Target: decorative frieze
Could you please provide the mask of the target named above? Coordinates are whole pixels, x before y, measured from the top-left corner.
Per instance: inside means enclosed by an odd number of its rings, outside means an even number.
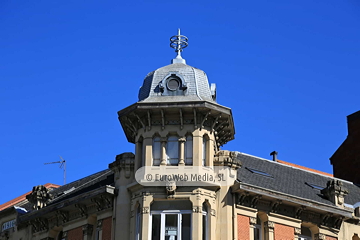
[[[193,208],[193,212],[196,213],[202,213],[202,207],[200,206],[194,206]]]

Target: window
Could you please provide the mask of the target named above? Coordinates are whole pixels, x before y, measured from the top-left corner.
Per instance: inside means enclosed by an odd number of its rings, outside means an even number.
[[[261,221],[259,217],[257,217],[257,219],[256,224],[255,224],[253,229],[254,231],[254,240],[261,240],[262,238],[261,225]]]
[[[246,169],[253,173],[269,177],[273,178],[273,176],[267,173],[256,169],[245,167]]]
[[[203,137],[202,150],[202,166],[205,166],[206,165],[206,161],[207,147],[207,140],[205,136]]]
[[[135,222],[136,220],[135,226],[136,224],[135,229],[135,240],[140,240],[140,231],[141,219],[140,206],[138,206],[136,210],[136,217]]]
[[[209,222],[208,217],[209,219],[208,208],[208,207],[206,203],[204,203],[203,206],[202,213],[203,217],[202,221],[203,225],[202,227],[203,231],[203,240],[207,240],[209,235],[208,230],[209,232],[208,226]]]
[[[313,188],[314,189],[321,190],[325,188],[311,183],[305,182],[305,184]]]
[[[167,161],[167,165],[178,165],[179,157],[179,146],[178,137],[174,136],[170,136],[167,140],[166,149]]]
[[[165,210],[163,211],[151,211],[151,220],[150,222],[151,226],[151,240],[174,240],[187,239],[191,239],[191,210]]]
[[[161,161],[161,146],[160,137],[155,137],[153,140],[152,150],[153,158],[153,165],[155,166],[159,166]]]
[[[192,136],[188,136],[186,137],[185,148],[185,165],[192,165],[193,163],[193,138]]]

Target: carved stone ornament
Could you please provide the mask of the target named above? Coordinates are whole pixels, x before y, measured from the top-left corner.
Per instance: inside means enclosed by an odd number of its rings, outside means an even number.
[[[193,208],[193,212],[196,213],[202,213],[202,207],[200,206],[196,206],[194,207]]]
[[[176,184],[176,182],[174,181],[169,181],[167,182],[166,183],[166,189],[167,195],[174,195],[175,193],[176,187],[177,189]]]
[[[82,229],[83,229],[83,235],[86,236],[92,236],[93,230],[93,225],[91,224],[88,224],[84,225]]]
[[[301,228],[299,228],[295,227],[294,230],[294,234],[296,235],[300,235],[301,233]]]
[[[149,212],[149,207],[143,207],[141,213],[144,214],[148,214]]]
[[[274,222],[270,221],[267,221],[264,223],[266,228],[270,229],[274,229]]]
[[[100,230],[102,229],[102,224],[103,220],[101,219],[97,221],[97,229]]]
[[[327,183],[327,187],[321,190],[321,192],[323,195],[337,206],[343,206],[344,202],[344,197],[349,193],[347,189],[344,187],[343,186],[342,182],[338,180],[329,180]]]
[[[52,199],[52,195],[50,194],[48,189],[44,186],[42,185],[38,185],[40,186],[34,186],[31,193],[25,197],[33,205],[33,209],[37,210],[42,208],[46,206],[48,202]]]
[[[238,155],[234,152],[233,152],[226,150],[222,150],[220,151],[219,151],[215,154],[214,163],[215,166],[226,166],[236,169],[240,168],[242,164]]]
[[[257,218],[255,217],[250,217],[249,219],[250,225],[255,225],[257,222]]]
[[[325,240],[326,238],[326,236],[325,235],[321,233],[318,233],[314,235],[315,239],[313,240]]]
[[[215,209],[211,209],[210,212],[210,213],[212,216],[216,216],[216,210]]]

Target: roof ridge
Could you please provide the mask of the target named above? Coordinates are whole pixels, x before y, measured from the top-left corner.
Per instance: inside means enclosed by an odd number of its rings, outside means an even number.
[[[318,173],[322,171],[316,172],[312,171],[297,167],[285,164],[286,163],[277,162],[267,159],[256,156],[249,154],[241,152],[235,151],[238,153],[243,155],[253,157],[262,160],[269,161],[267,162],[277,164],[291,168],[297,169],[303,171],[314,174],[319,175],[325,177],[331,178],[337,180],[341,180],[343,182],[350,183],[348,184],[352,184],[354,183],[343,179],[342,179],[331,176],[325,175],[320,173]],[[295,163],[294,165],[296,165]]]

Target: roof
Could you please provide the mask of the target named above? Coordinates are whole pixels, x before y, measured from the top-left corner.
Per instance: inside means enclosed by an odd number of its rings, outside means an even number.
[[[22,201],[26,200],[26,195],[30,194],[33,191],[31,191],[9,201],[5,203],[0,205],[0,211],[4,210],[5,209],[15,205],[22,202]],[[53,189],[58,188],[61,186],[59,185],[50,183],[46,183],[44,186],[49,189]]]
[[[211,91],[209,85],[208,79],[204,71],[182,63],[175,63],[162,67],[154,71],[149,73],[145,78],[142,86],[139,91],[139,101],[150,102],[166,102],[189,101],[207,101],[214,102]],[[174,74],[181,78],[186,86],[187,87],[181,95],[171,96],[164,96],[159,88],[161,82],[166,80],[171,74]]]
[[[321,190],[310,186],[312,185],[316,187],[325,188],[328,181],[334,178],[321,172],[315,172],[306,168],[297,165],[293,166],[287,163],[276,162],[242,153],[238,153],[238,158],[242,161],[242,166],[238,171],[238,181],[247,184],[274,191],[283,193],[297,197],[314,201],[325,204],[335,206],[332,202],[326,199],[321,195],[320,191]],[[348,189],[349,194],[345,196],[345,203],[352,205],[360,201],[360,188],[354,184],[344,180],[338,179],[342,182],[344,187]],[[271,176],[256,173],[251,171],[251,169],[266,173]]]
[[[106,185],[113,185],[114,181],[113,172],[109,169],[104,170],[83,178],[54,189],[49,192],[54,198],[47,204],[48,206],[83,193]],[[28,202],[20,206],[30,211],[32,208],[32,204]],[[26,194],[30,194],[30,192]]]

